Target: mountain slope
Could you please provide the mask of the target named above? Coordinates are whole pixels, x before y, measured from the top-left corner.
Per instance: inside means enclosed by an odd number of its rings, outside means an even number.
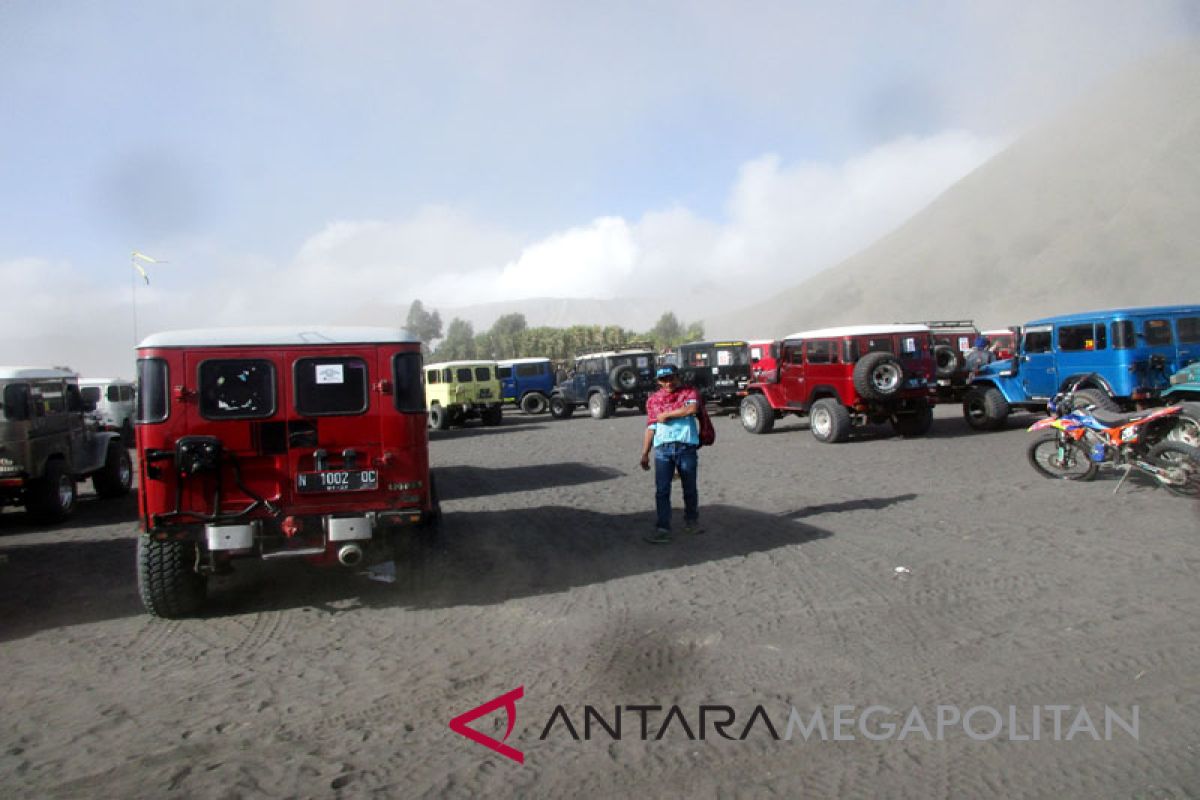
[[[829,324],[943,318],[972,318],[986,326],[1002,326],[1049,314],[1111,306],[1200,301],[1200,47],[1192,45],[1128,71],[1058,119],[1030,133],[959,182],[904,225],[859,254],[753,307],[707,320],[708,332],[717,336],[784,335],[795,330]]]

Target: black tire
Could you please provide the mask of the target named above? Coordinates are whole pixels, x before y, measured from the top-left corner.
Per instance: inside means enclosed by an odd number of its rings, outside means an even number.
[[[639,382],[639,377],[635,368],[631,365],[620,365],[613,368],[609,374],[609,383],[613,391],[623,393],[630,393],[636,390]]]
[[[962,365],[962,356],[958,350],[948,345],[941,344],[934,346],[933,355],[935,363],[935,377],[940,378],[949,378],[955,375]]]
[[[1149,451],[1148,458],[1152,463],[1160,467],[1179,471],[1178,483],[1162,483],[1166,488],[1174,494],[1193,498],[1200,497],[1200,449],[1175,441],[1166,441],[1158,444]]]
[[[751,394],[744,398],[739,409],[739,413],[744,429],[753,434],[762,434],[769,433],[773,429],[775,421],[775,413],[768,399],[763,394]]]
[[[1087,448],[1075,440],[1062,438],[1058,433],[1050,433],[1039,437],[1027,447],[1027,457],[1031,465],[1040,474],[1048,478],[1066,480],[1090,481],[1096,476],[1098,465],[1092,462]]]
[[[611,401],[602,392],[595,392],[588,397],[588,406],[589,412],[594,419],[606,419],[612,415],[613,409]]]
[[[983,431],[1002,429],[1011,410],[1001,391],[993,386],[979,386],[968,389],[963,402],[963,416],[968,425],[973,429]]]
[[[195,543],[175,540],[157,541],[141,534],[138,538],[137,549],[138,591],[145,609],[153,616],[171,619],[183,617],[196,613],[202,607],[206,593],[207,578],[195,571],[197,548]]]
[[[545,395],[539,392],[529,392],[521,400],[520,405],[521,409],[525,414],[532,415],[539,415],[546,412],[549,406],[549,402]]]
[[[556,419],[565,419],[569,418],[573,415],[575,408],[573,403],[568,402],[560,395],[552,395],[549,401],[549,410],[552,417]]]
[[[849,413],[845,406],[833,398],[825,398],[815,402],[809,410],[810,430],[815,438],[819,441],[827,443],[838,443],[845,442],[849,437],[852,425]]]
[[[494,405],[486,408],[480,414],[482,423],[486,426],[493,427],[501,425],[503,418],[503,413],[501,405]]]
[[[105,464],[100,470],[91,476],[94,489],[99,496],[105,498],[113,498],[127,495],[131,489],[133,471],[130,457],[128,452],[119,440],[114,440],[109,443]]]
[[[428,424],[430,429],[441,431],[447,430],[450,425],[450,412],[444,407],[439,404],[435,404],[430,407],[428,414]]]
[[[1164,441],[1174,442],[1193,447],[1200,448],[1200,404],[1186,402],[1180,404],[1182,410],[1165,434]]]
[[[928,433],[932,425],[933,417],[933,409],[928,403],[922,400],[919,404],[914,413],[894,415],[891,420],[895,432],[905,438],[920,437]]]
[[[27,512],[40,523],[55,523],[63,521],[70,517],[74,511],[77,499],[77,490],[74,478],[67,470],[62,459],[55,458],[48,461],[42,478],[30,483],[27,492],[25,505]]]
[[[853,385],[860,396],[869,400],[888,400],[898,395],[904,386],[905,372],[899,361],[891,352],[873,352],[865,355],[856,363],[853,373]]]
[[[1104,391],[1100,389],[1082,389],[1074,392],[1075,408],[1082,411],[1092,406],[1101,411],[1119,412],[1121,407]]]

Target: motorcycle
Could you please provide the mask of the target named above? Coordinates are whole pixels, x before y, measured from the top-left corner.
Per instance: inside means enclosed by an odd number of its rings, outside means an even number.
[[[1028,431],[1052,431],[1041,436],[1030,445],[1027,452],[1029,463],[1043,476],[1057,479],[1087,481],[1094,479],[1101,468],[1124,470],[1113,493],[1117,493],[1133,469],[1150,476],[1174,494],[1200,498],[1200,449],[1164,436],[1164,431],[1172,429],[1182,408],[1174,406],[1125,413],[1104,411],[1093,406],[1081,407],[1083,398],[1076,399],[1076,390],[1086,380],[1086,376],[1066,391],[1059,393],[1048,403],[1047,410],[1050,416],[1035,423]]]

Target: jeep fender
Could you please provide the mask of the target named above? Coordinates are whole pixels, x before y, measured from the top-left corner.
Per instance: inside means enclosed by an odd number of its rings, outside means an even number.
[[[967,384],[968,388],[993,388],[999,391],[1007,403],[1011,406],[1028,406],[1030,402],[1024,391],[1020,391],[1020,384],[1015,381],[998,379],[974,379]]]
[[[1111,384],[1108,380],[1098,373],[1093,372],[1091,373],[1078,373],[1070,376],[1061,382],[1059,389],[1061,391],[1065,391],[1069,389],[1078,381],[1082,381],[1079,388],[1083,389],[1090,388],[1100,389],[1111,397],[1115,398],[1116,396]]]
[[[83,463],[80,470],[80,474],[89,474],[103,468],[107,460],[107,455],[110,442],[121,437],[115,432],[98,432],[87,442]]]
[[[787,408],[782,386],[775,383],[758,383],[747,386],[747,394],[760,394],[766,397],[772,408],[777,411],[785,411],[794,410]]]

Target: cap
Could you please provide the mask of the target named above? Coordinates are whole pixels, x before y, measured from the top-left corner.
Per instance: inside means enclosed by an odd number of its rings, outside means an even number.
[[[988,341],[985,336],[980,336],[975,339],[974,347],[979,348],[988,347]]]
[[[656,372],[656,379],[663,379],[677,376],[678,372],[677,368],[674,365],[668,364],[666,365],[660,366]]]

